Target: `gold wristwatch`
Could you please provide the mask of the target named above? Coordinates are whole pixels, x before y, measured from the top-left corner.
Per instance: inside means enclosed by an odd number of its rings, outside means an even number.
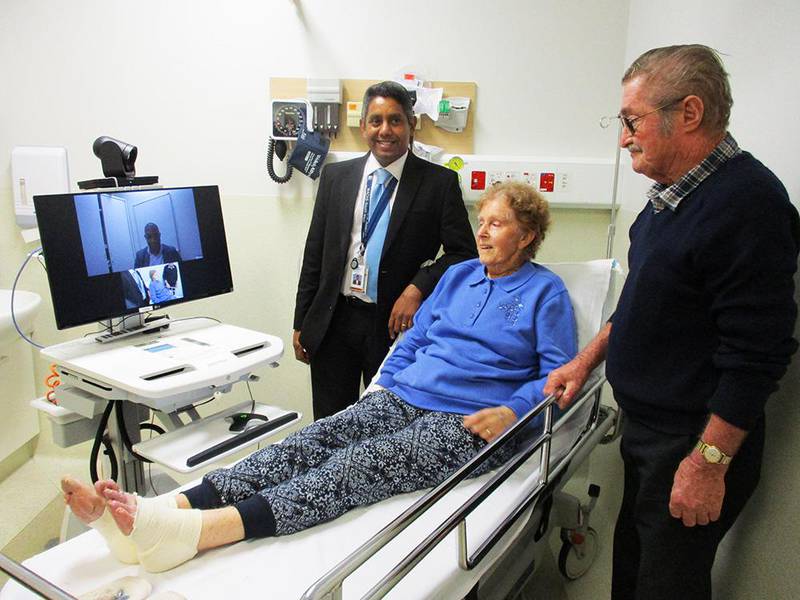
[[[706,443],[699,439],[694,449],[697,449],[706,461],[711,464],[726,464],[730,463],[732,457],[724,453],[718,447]]]

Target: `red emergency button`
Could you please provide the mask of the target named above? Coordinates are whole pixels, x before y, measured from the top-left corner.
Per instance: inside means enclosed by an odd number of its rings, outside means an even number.
[[[555,174],[551,172],[549,173],[540,173],[539,191],[544,192],[553,192],[555,183]]]
[[[471,190],[484,190],[486,187],[486,171],[471,171]]]

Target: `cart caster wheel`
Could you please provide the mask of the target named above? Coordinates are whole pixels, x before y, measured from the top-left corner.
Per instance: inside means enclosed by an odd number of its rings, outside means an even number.
[[[569,580],[576,580],[585,574],[592,565],[598,550],[598,538],[597,533],[593,528],[589,527],[582,543],[577,544],[572,542],[567,531],[562,529],[561,537],[563,542],[559,555],[558,564],[559,570],[564,577]]]

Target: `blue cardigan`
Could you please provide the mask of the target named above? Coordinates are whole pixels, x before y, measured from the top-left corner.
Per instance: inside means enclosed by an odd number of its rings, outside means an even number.
[[[544,398],[542,390],[549,372],[571,360],[576,355],[577,337],[574,315],[567,291],[559,277],[544,267],[528,262],[514,274],[496,279],[486,278],[483,266],[476,258],[450,267],[416,314],[413,327],[406,333],[382,368],[378,384],[395,393],[410,405],[429,410],[469,415],[483,408],[507,405],[519,418]]]

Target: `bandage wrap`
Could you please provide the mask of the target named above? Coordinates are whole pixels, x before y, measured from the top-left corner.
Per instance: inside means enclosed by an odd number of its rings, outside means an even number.
[[[130,537],[123,534],[119,529],[111,515],[110,508],[106,507],[102,515],[88,525],[99,532],[104,539],[112,554],[118,560],[126,564],[135,564],[140,562],[136,545]],[[151,498],[142,498],[137,496],[137,506],[148,504],[165,508],[177,510],[177,501],[174,495]]]
[[[148,572],[161,572],[182,564],[196,555],[202,527],[202,512],[197,509],[180,509],[163,506],[159,503],[138,499],[137,512],[130,538],[136,546],[140,563]]]
[[[112,554],[118,561],[128,564],[134,564],[139,562],[136,548],[130,538],[122,534],[110,514],[110,510],[106,509],[100,517],[88,525],[99,532],[104,539]]]

